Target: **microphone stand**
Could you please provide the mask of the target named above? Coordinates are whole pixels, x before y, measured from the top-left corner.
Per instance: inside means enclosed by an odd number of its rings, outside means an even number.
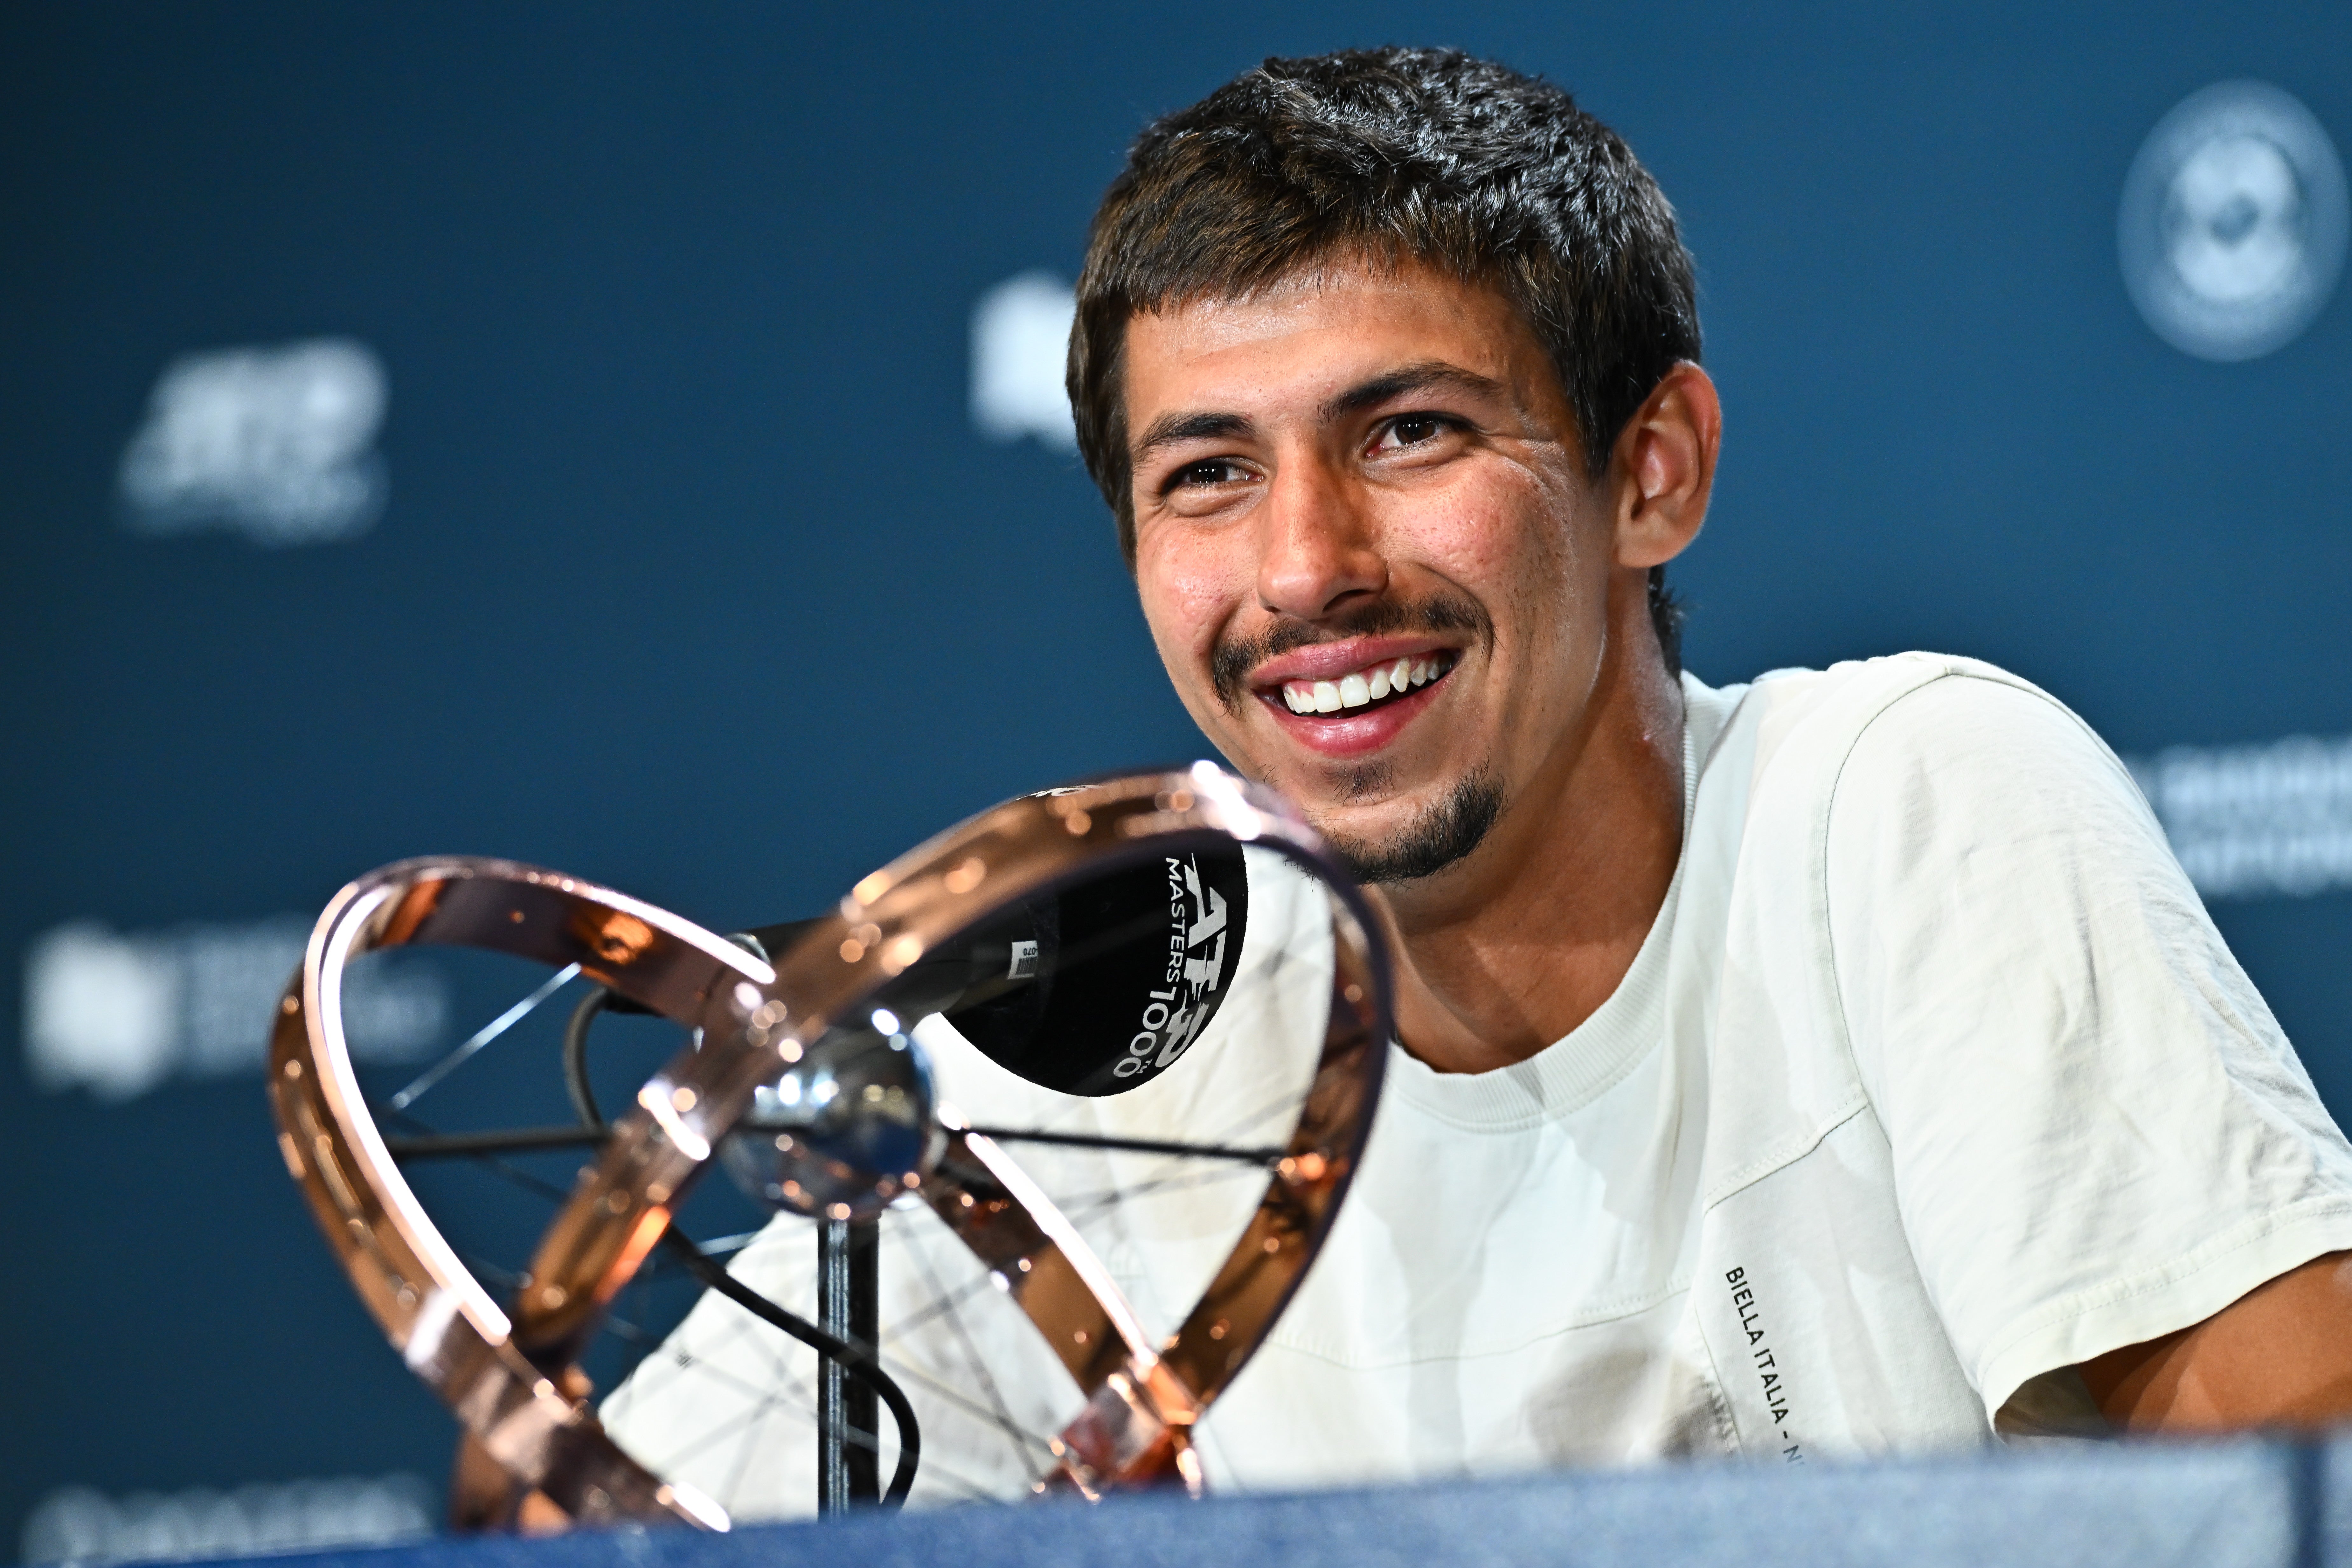
[[[824,1357],[819,1366],[818,1512],[824,1516],[879,1501],[878,1408],[875,1390],[866,1382],[850,1376],[839,1362]],[[878,1221],[820,1220],[817,1282],[820,1327],[835,1337],[858,1344],[878,1345]],[[859,1434],[863,1441],[849,1442],[850,1433]]]
[[[829,1356],[819,1359],[817,1510],[823,1516],[880,1500],[877,1399],[872,1384],[850,1374],[839,1361]],[[819,1220],[818,1226],[818,1324],[825,1332],[855,1344],[879,1348],[878,1221]],[[808,919],[754,928],[734,938],[764,957],[783,952],[818,920]]]

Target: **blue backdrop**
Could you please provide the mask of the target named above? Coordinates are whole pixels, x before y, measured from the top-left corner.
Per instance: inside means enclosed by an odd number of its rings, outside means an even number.
[[[1454,43],[1551,76],[1629,137],[1683,214],[1729,430],[1713,519],[1675,579],[1692,605],[1687,659],[1708,680],[1917,646],[1986,657],[2046,685],[2140,763],[2168,816],[2253,846],[2254,874],[2210,879],[2214,912],[2341,1115],[2352,1110],[2352,900],[2343,893],[2352,753],[2273,742],[2352,731],[2345,670],[2352,312],[2337,299],[2274,353],[2224,363],[2171,347],[2137,310],[2116,258],[2125,176],[2154,127],[2191,91],[2237,78],[2275,83],[2338,138],[2352,133],[2352,13],[2315,5],[1768,8],[1732,5],[1310,5],[1258,2],[1153,8],[1040,4],[991,16],[947,7],[22,6],[0,16],[1,470],[8,489],[0,679],[0,1017],[20,1040],[0,1068],[8,1289],[0,1293],[0,1526],[13,1532],[44,1498],[411,1473],[437,1489],[453,1427],[388,1351],[331,1265],[272,1147],[239,963],[276,984],[287,937],[351,874],[426,850],[503,854],[594,877],[722,928],[809,911],[900,847],[992,799],[1065,776],[1202,750],[1156,666],[1099,501],[1066,447],[975,423],[974,310],[1009,278],[1074,275],[1091,207],[1137,129],[1264,56],[1395,40]],[[477,1024],[471,994],[427,976],[385,1000],[384,1056],[427,1058]]]

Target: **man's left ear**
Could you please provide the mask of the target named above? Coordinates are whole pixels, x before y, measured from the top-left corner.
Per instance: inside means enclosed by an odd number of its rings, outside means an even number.
[[[1721,429],[1720,401],[1709,377],[1696,363],[1680,362],[1670,370],[1619,434],[1610,470],[1616,499],[1615,544],[1618,565],[1643,569],[1664,563],[1682,552],[1697,534],[1705,520],[1719,450]]]

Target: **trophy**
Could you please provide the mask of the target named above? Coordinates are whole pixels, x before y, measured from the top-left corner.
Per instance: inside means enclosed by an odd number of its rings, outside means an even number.
[[[1273,794],[1206,763],[1024,795],[982,813],[863,879],[824,916],[728,937],[594,883],[506,861],[453,857],[401,861],[346,886],[322,913],[276,1019],[268,1082],[286,1160],[361,1297],[405,1362],[456,1414],[477,1473],[493,1477],[488,1517],[592,1524],[660,1519],[725,1530],[732,1513],[777,1511],[779,1454],[808,1454],[821,1509],[877,1493],[880,1459],[896,1458],[885,1501],[903,1500],[919,1472],[951,1492],[1204,1487],[1194,1427],[1268,1334],[1328,1234],[1370,1131],[1390,1033],[1388,963],[1370,910],[1310,826]],[[350,965],[412,943],[488,950],[555,971],[495,1026],[401,1094],[372,1105],[347,1051],[340,997]],[[422,1129],[413,1102],[488,1036],[574,978],[593,983],[562,1042],[572,1123],[461,1134]],[[522,1269],[497,1276],[450,1242],[409,1177],[418,1161],[515,1162],[587,1156],[569,1187],[535,1179],[556,1210]],[[634,1282],[665,1268],[705,1289],[683,1324],[599,1405],[581,1366]],[[592,1087],[590,1025],[613,1013],[651,1014],[688,1034],[608,1119]],[[714,1163],[774,1215],[733,1254],[688,1239],[677,1214]],[[984,1486],[918,1426],[922,1418],[997,1434],[1010,1457]],[[802,1439],[765,1435],[788,1406],[809,1417]],[[777,1299],[814,1290],[813,1315]]]

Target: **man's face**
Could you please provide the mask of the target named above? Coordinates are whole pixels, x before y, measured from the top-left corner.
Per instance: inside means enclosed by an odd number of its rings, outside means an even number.
[[[1600,669],[1612,548],[1612,509],[1583,475],[1574,422],[1541,344],[1503,298],[1423,269],[1350,266],[1303,276],[1247,300],[1202,301],[1134,319],[1128,331],[1125,370],[1140,600],[1162,659],[1191,714],[1229,760],[1296,800],[1370,880],[1424,877],[1468,852],[1501,812],[1571,765],[1587,700]]]

